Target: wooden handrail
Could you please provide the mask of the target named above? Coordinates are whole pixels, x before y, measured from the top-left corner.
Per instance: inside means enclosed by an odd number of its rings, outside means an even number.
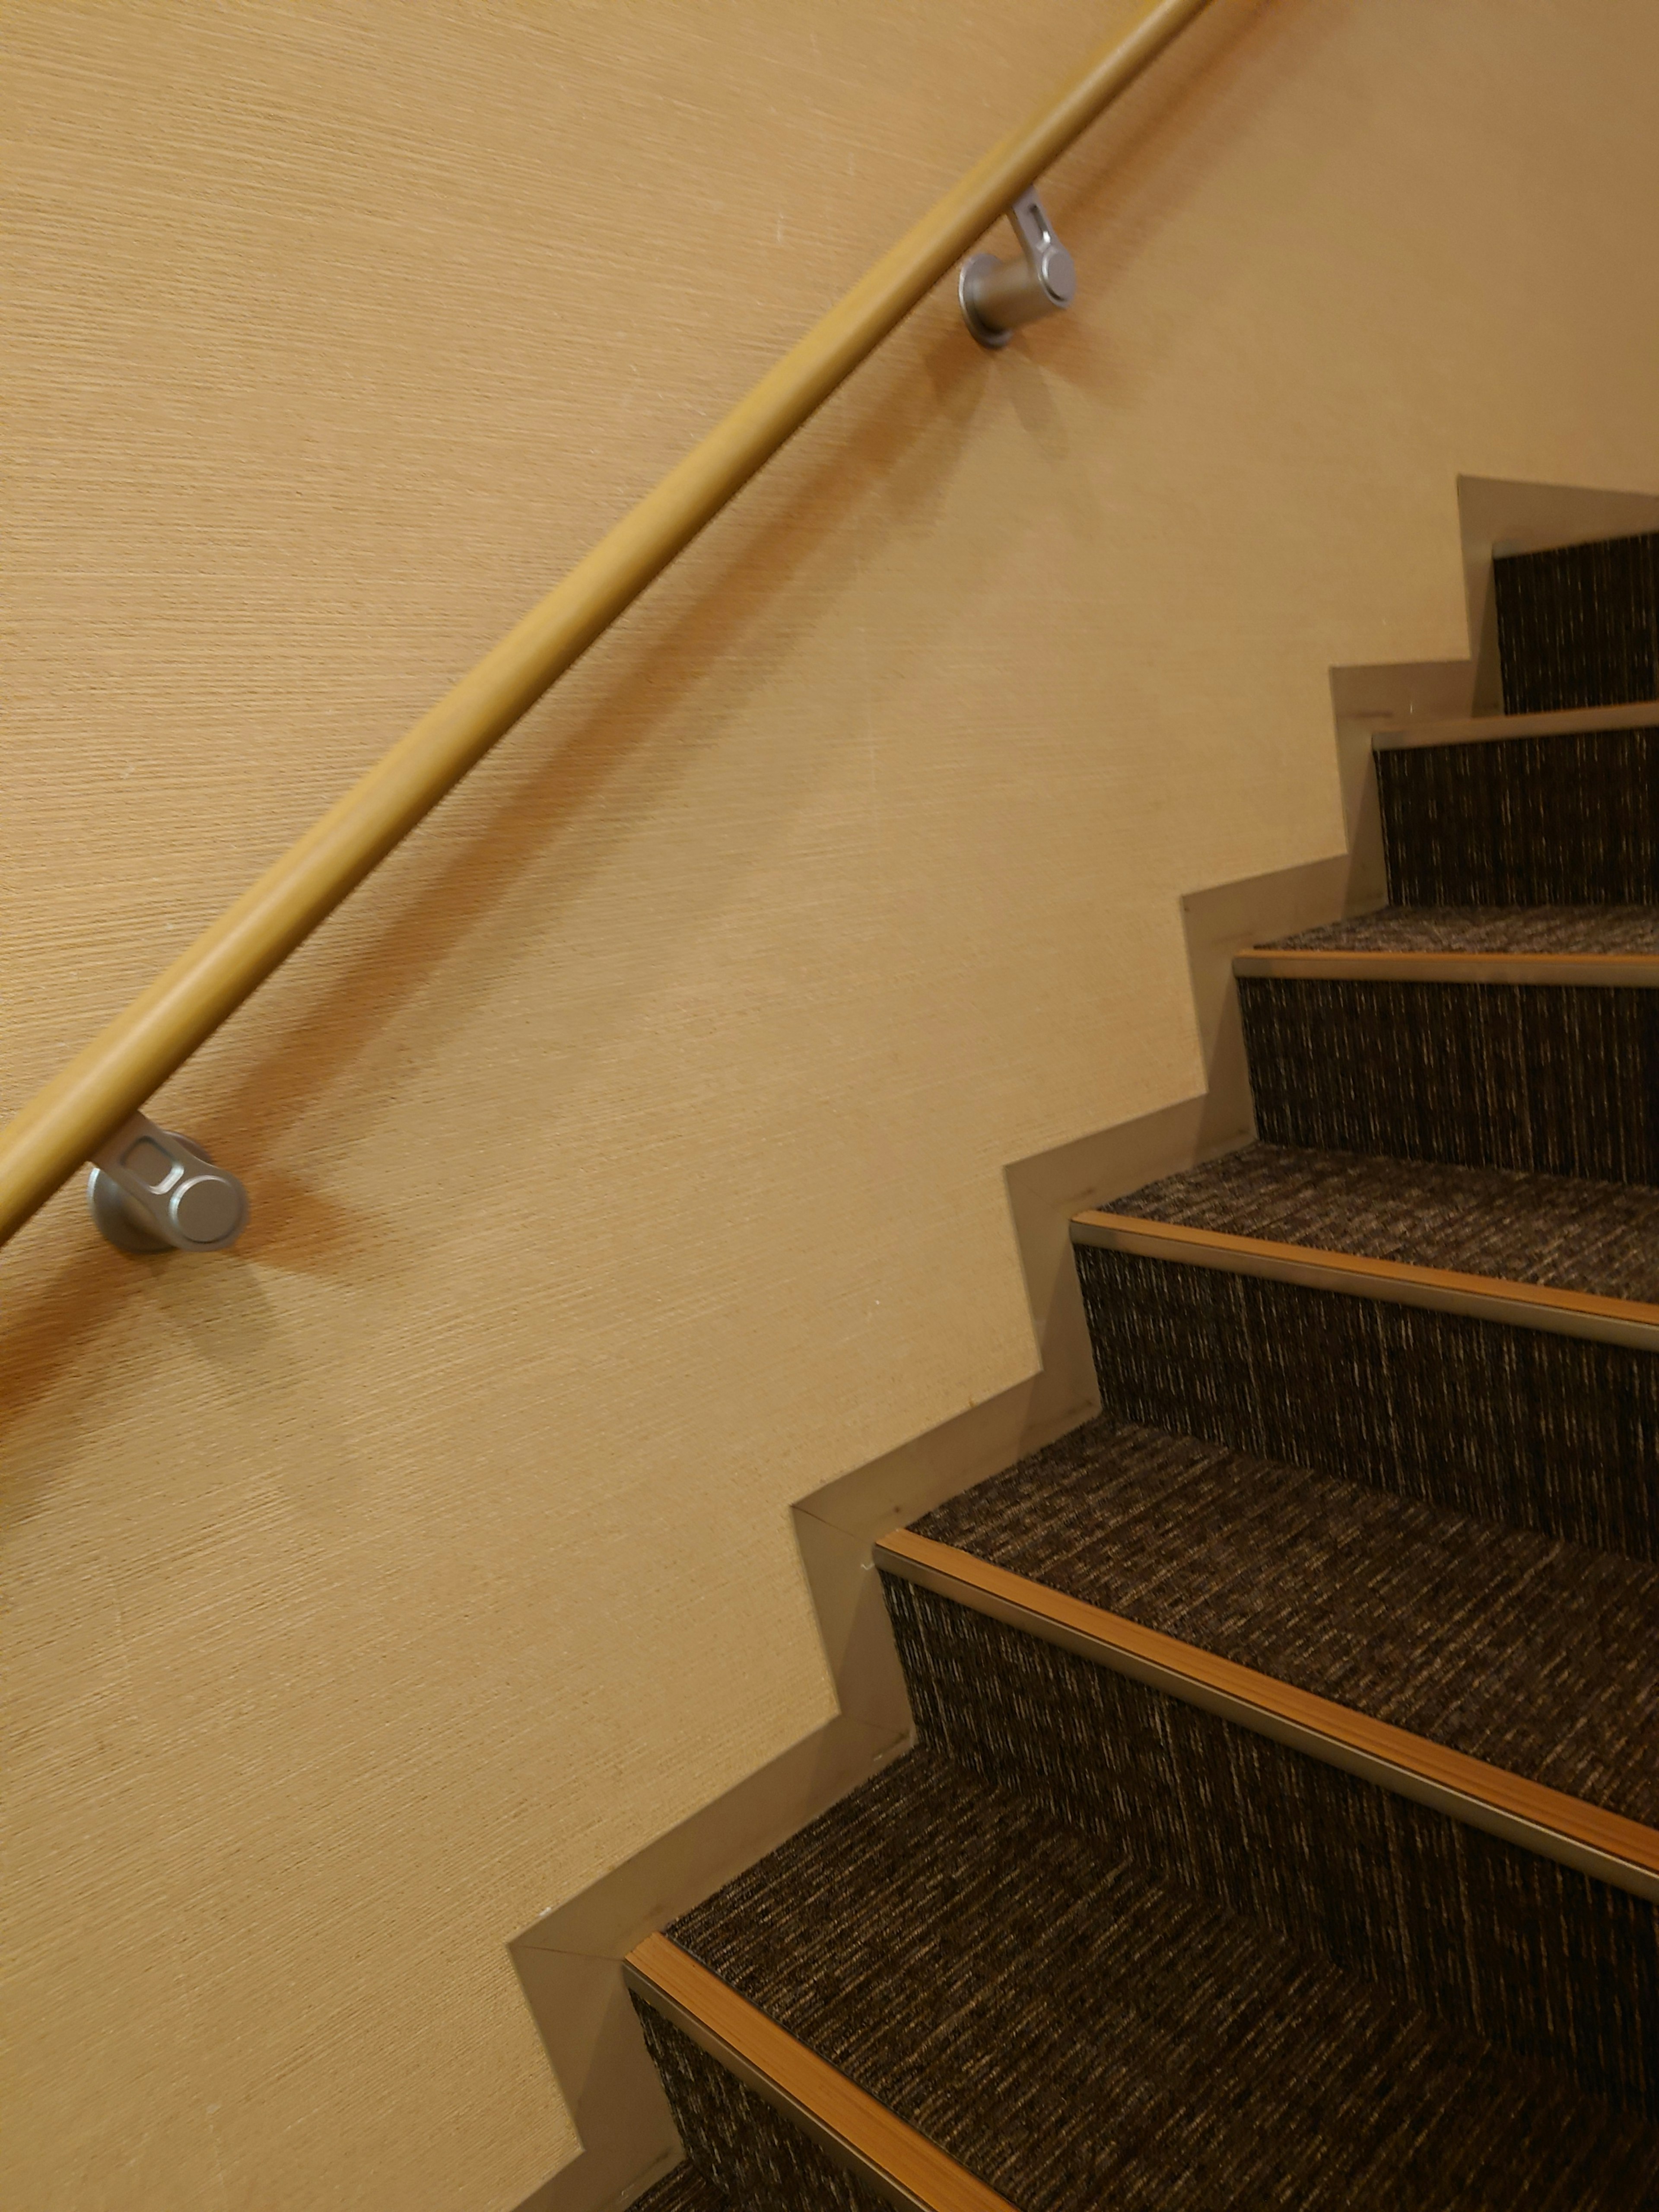
[[[510,633],[148,988],[67,1064],[0,1132],[0,1242],[7,1241],[295,949],[637,597],[917,303],[959,256],[1209,3],[1206,0],[1143,0],[1127,27],[1094,52],[1033,117],[994,148]]]

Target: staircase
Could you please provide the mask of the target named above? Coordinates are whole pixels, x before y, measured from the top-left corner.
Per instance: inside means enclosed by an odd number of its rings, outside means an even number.
[[[1073,1232],[1103,1399],[1099,1419],[884,1540],[876,1556],[918,1726],[915,1749],[632,1956],[629,1977],[690,2160],[642,2200],[654,2212],[918,2204],[951,2212],[1112,2207],[1624,2208],[1659,2204],[1659,538],[1642,537],[1497,562],[1504,719],[1405,732],[1376,753],[1390,906],[1244,954],[1236,964],[1260,1140],[1079,1217]]]

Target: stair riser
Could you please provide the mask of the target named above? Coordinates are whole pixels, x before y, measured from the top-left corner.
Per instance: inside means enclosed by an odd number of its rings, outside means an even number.
[[[641,2197],[630,2200],[629,2212],[732,2212],[726,2199],[709,2184],[690,2161],[684,2161]]]
[[[1389,901],[1395,905],[1565,906],[1659,903],[1659,728],[1378,750],[1376,768]]]
[[[1522,984],[1448,984],[1241,977],[1237,983],[1259,1135],[1267,1143],[1626,1182],[1659,1184],[1659,990]]]
[[[1485,1519],[1650,1561],[1659,1559],[1659,1358],[1621,1346],[1089,1246],[1075,1252],[1104,1408],[1115,1419],[1183,1433]]]
[[[888,2200],[861,2185],[792,2122],[636,1995],[633,2001],[689,2160],[734,2207],[780,2207],[786,2212],[891,2212]]]
[[[1659,2115],[1659,1911],[1652,1904],[1512,1845],[905,1581],[883,1579],[921,1738],[991,1784],[1024,1795],[1055,1817],[1133,1854],[1163,1875],[1385,1985],[1434,2015],[1567,2069],[1592,2092]]]
[[[1500,557],[1494,562],[1494,592],[1504,709],[1510,714],[1615,704],[1659,696],[1659,533],[1650,532],[1575,546]]]

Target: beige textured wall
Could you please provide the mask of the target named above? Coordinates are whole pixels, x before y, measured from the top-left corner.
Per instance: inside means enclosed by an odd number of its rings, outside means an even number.
[[[824,1718],[830,1692],[787,1528],[787,1502],[1019,1378],[1034,1356],[999,1173],[1002,1163],[1184,1096],[1199,1083],[1177,894],[1328,853],[1340,842],[1327,666],[1464,651],[1455,472],[1659,489],[1659,294],[1645,234],[1659,197],[1659,12],[1642,0],[1222,0],[1206,27],[1050,178],[1048,196],[1083,272],[1077,312],[996,359],[975,351],[937,295],[652,598],[165,1097],[166,1111],[247,1174],[258,1224],[234,1257],[131,1264],[99,1245],[70,1192],[1,1261],[13,2019],[3,2197],[29,2209],[510,2208],[575,2148],[503,1946],[514,1931]],[[9,1110],[421,710],[1110,19],[1083,0],[556,0],[124,4],[13,0],[5,8],[8,736],[1,1106]]]

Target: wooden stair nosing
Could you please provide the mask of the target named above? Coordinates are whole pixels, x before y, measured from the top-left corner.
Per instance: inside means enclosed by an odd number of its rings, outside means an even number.
[[[1517,738],[1580,735],[1627,729],[1659,728],[1659,701],[1643,701],[1600,708],[1546,710],[1507,716],[1499,714],[1393,724],[1373,731],[1371,741],[1373,750],[1411,749]]]
[[[1650,1900],[1659,1901],[1659,1831],[1188,1644],[904,1528],[874,1547],[876,1564],[895,1575],[1026,1632],[1426,1806]]]
[[[1236,954],[1232,971],[1240,979],[1403,982],[1443,985],[1503,985],[1583,988],[1659,988],[1659,954],[1357,950],[1257,946]]]
[[[1305,1288],[1460,1314],[1486,1321],[1659,1353],[1659,1305],[1542,1285],[1534,1285],[1170,1223],[1090,1208],[1072,1217],[1072,1242],[1140,1256],[1294,1284]]]
[[[1007,2201],[783,2028],[664,1933],[644,1937],[624,1960],[624,1979],[643,1999],[797,2125],[835,2160],[908,2212],[1015,2212]]]

